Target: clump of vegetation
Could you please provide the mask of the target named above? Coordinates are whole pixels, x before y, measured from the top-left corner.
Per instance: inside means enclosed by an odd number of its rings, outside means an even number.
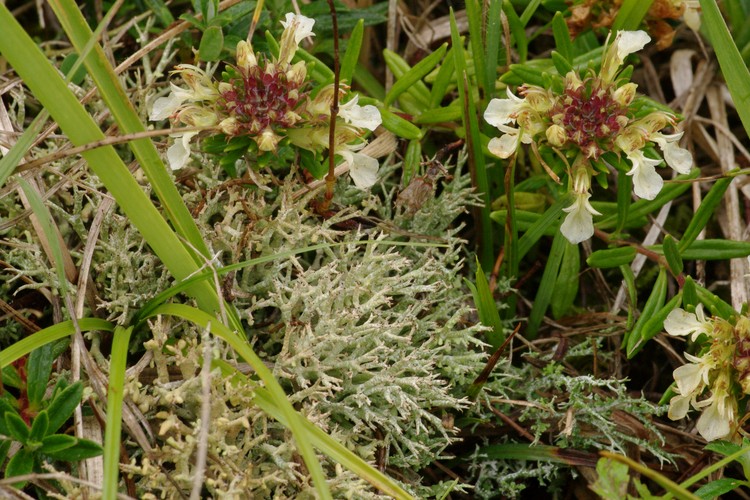
[[[750,118],[741,96],[750,96],[745,1],[666,2],[466,2],[463,11],[418,0],[392,2],[183,2],[115,3],[107,9],[57,0],[36,9],[0,5],[0,185],[0,262],[2,266],[0,360],[0,465],[3,494],[43,497],[240,498],[498,498],[594,492],[606,498],[673,496],[710,498],[747,485],[747,255],[739,158]]]

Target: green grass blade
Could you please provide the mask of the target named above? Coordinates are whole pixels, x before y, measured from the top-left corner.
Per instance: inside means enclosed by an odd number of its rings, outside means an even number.
[[[364,20],[360,19],[355,26],[347,42],[346,49],[341,61],[340,76],[340,81],[351,84],[355,69],[358,61],[363,40],[364,30]]]
[[[640,316],[633,329],[627,336],[626,348],[626,352],[628,359],[632,358],[643,346],[648,339],[644,337],[644,327],[649,320],[660,310],[664,307],[667,290],[667,272],[665,267],[661,267],[657,278],[651,293],[645,304]]]
[[[0,51],[55,120],[74,145],[79,146],[104,139],[103,133],[36,45],[25,32],[5,6],[0,4],[0,24],[3,28],[3,34],[0,38]],[[198,270],[199,266],[132,176],[126,166],[111,146],[107,146],[82,153],[90,167],[117,201],[125,214],[139,231],[176,279],[183,279]],[[208,283],[199,283],[189,291],[206,310],[219,310],[219,301],[217,293]]]
[[[613,31],[624,30],[637,30],[651,6],[654,0],[624,0],[617,14],[612,27]]]
[[[208,330],[228,343],[255,371],[284,415],[297,445],[315,485],[319,497],[325,499],[332,499],[323,470],[310,442],[308,434],[303,424],[303,417],[295,411],[278,382],[268,368],[256,354],[244,338],[224,325],[215,317],[201,310],[182,304],[165,304],[155,309],[152,316],[161,314],[180,317]]]
[[[464,111],[463,122],[469,157],[469,166],[472,172],[472,179],[477,191],[482,197],[483,204],[480,215],[481,238],[479,244],[480,261],[484,268],[491,269],[494,263],[492,225],[490,217],[491,205],[489,185],[482,146],[480,139],[480,132],[476,109],[470,89],[468,75],[466,69],[466,62],[463,57],[463,44],[460,38],[454,14],[451,8],[450,18],[451,28],[451,39],[454,52],[454,63],[458,80],[459,98]]]
[[[553,36],[555,41],[556,49],[568,62],[572,63],[574,54],[573,45],[568,27],[568,26],[562,13],[558,11],[553,18],[552,24]]]
[[[384,100],[384,104],[389,105],[395,101],[401,94],[413,88],[420,83],[422,83],[422,79],[433,70],[444,56],[447,50],[447,42],[400,76],[391,88]],[[429,104],[429,92],[423,96],[426,100],[425,104]]]
[[[3,368],[34,350],[48,343],[62,338],[71,336],[76,330],[74,323],[71,321],[64,321],[36,332],[4,349],[0,350],[0,368]],[[98,330],[112,332],[116,326],[108,321],[96,318],[84,318],[76,320],[81,331],[89,331]]]
[[[715,0],[700,0],[703,15],[702,23],[714,48],[715,53],[718,60],[731,95],[744,127],[746,133],[750,134],[750,72],[744,62],[721,15]]]
[[[123,133],[132,134],[145,131],[146,129],[125,93],[113,69],[110,65],[100,45],[96,43],[91,53],[85,55],[84,48],[93,40],[93,34],[77,5],[71,0],[51,0],[49,3],[77,51],[82,55],[85,66],[94,80],[101,95]],[[210,258],[210,254],[190,213],[185,205],[155,147],[151,139],[143,138],[129,143],[155,194],[160,200],[169,220],[174,226],[177,232],[206,258]],[[196,263],[203,265],[203,260],[196,255]]]
[[[528,319],[527,328],[524,336],[530,340],[536,338],[539,326],[550,303],[554,293],[562,259],[567,241],[559,231],[554,237],[552,245],[542,278]]]
[[[127,356],[129,349],[129,342],[132,328],[123,328],[118,326],[114,329],[114,334],[109,372],[109,378],[107,394],[107,406],[103,462],[104,460],[104,471],[102,497],[105,500],[113,500],[117,498],[119,479],[119,466],[121,434],[125,373],[127,365]]]
[[[697,238],[700,233],[705,227],[711,217],[716,211],[723,198],[726,191],[733,179],[731,177],[718,180],[702,200],[700,205],[694,214],[679,243],[678,247],[680,251],[687,249]]]
[[[467,280],[466,283],[470,289],[474,299],[475,307],[479,315],[480,321],[483,325],[493,330],[487,332],[487,339],[492,348],[493,352],[499,348],[505,340],[505,335],[502,322],[498,310],[497,305],[490,289],[489,284],[480,264],[477,259],[477,268],[475,280],[476,285]]]
[[[68,292],[68,282],[65,274],[63,254],[59,238],[50,214],[37,190],[32,187],[24,178],[19,177],[18,182],[33,212],[38,219],[51,250],[57,275],[59,291],[62,296],[66,296]]]
[[[483,33],[483,19],[482,6],[484,2],[470,0],[465,3],[469,33],[469,45],[471,49],[472,59],[474,70],[474,76],[480,91],[480,96],[486,96],[486,62],[484,58],[484,51],[485,43]],[[484,107],[484,100],[480,101],[482,107]]]
[[[487,19],[486,36],[486,46],[485,57],[486,61],[485,74],[484,103],[488,103],[496,94],[495,87],[495,83],[497,79],[498,63],[502,33],[501,13],[502,5],[502,0],[490,0],[490,2]]]

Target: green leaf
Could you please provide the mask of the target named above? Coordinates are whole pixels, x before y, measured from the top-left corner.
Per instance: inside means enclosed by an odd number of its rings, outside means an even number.
[[[75,445],[79,440],[73,436],[62,434],[51,434],[42,439],[42,445],[38,452],[43,454],[58,453]]]
[[[29,441],[34,442],[41,443],[42,439],[47,435],[49,424],[49,419],[47,411],[43,410],[35,417],[32,423],[29,435]]]
[[[385,89],[378,79],[363,66],[357,62],[353,75],[353,81],[368,95],[381,101],[385,98]]]
[[[734,258],[743,258],[750,255],[750,242],[718,239],[708,239],[706,240],[697,240],[692,243],[685,249],[680,249],[680,254],[683,260],[726,260]],[[654,245],[647,248],[661,254],[664,253],[664,245]],[[682,247],[681,243],[678,248]]]
[[[456,105],[451,105],[446,107],[436,107],[425,111],[421,113],[414,118],[414,122],[418,124],[431,124],[449,122],[454,122],[460,120],[462,116],[462,110],[460,106]]]
[[[564,75],[570,72],[574,69],[570,62],[565,58],[558,52],[553,50],[551,53],[551,58],[558,72],[562,75]]]
[[[53,362],[52,353],[53,345],[49,343],[31,352],[28,359],[27,370],[27,395],[30,407],[34,410],[40,409],[42,400],[48,384]]]
[[[680,305],[682,298],[682,292],[680,292],[646,321],[641,332],[642,342],[633,353],[634,354],[643,347],[647,341],[651,340],[654,336],[663,330],[663,324],[670,312]]]
[[[712,451],[725,456],[735,455],[744,449],[745,451],[735,460],[742,465],[744,474],[746,479],[750,480],[750,447],[748,447],[749,443],[746,438],[743,442],[743,446],[739,446],[738,444],[726,441],[715,441],[707,444],[704,449],[708,451]]]
[[[58,394],[46,409],[50,416],[48,433],[56,433],[60,428],[71,416],[76,408],[80,403],[83,392],[83,386],[82,382],[78,381],[67,387]]]
[[[11,440],[7,439],[0,439],[0,465],[6,462],[7,457],[11,444]]]
[[[559,220],[562,213],[563,206],[568,203],[568,199],[560,199],[548,208],[545,212],[518,240],[518,260],[522,259],[539,239],[546,234],[549,229],[554,227],[556,231],[559,226]]]
[[[558,232],[554,238],[547,262],[529,315],[525,337],[530,340],[535,339],[540,324],[555,292],[560,266],[565,249],[565,245],[569,243],[562,234]]]
[[[508,0],[503,0],[503,12],[506,14],[511,33],[518,52],[519,58],[522,63],[526,61],[528,53],[528,40],[525,31],[525,27],[515,10],[512,3]]]
[[[17,413],[16,409],[4,398],[0,398],[0,435],[9,436],[10,432],[6,424],[5,415],[8,413]],[[1,460],[0,464],[2,464]]]
[[[219,60],[224,44],[224,37],[221,26],[209,26],[203,33],[199,48],[199,57],[201,61],[206,61],[211,62]]]
[[[45,455],[53,459],[69,462],[74,462],[102,455],[103,451],[101,446],[96,442],[85,439],[76,439],[76,443],[74,445],[63,450],[57,451],[52,450],[45,452]],[[117,483],[115,483],[115,488],[116,490]]]
[[[683,270],[683,262],[677,244],[671,235],[667,235],[663,241],[663,251],[669,268],[674,276],[679,276]]]
[[[569,312],[578,293],[579,283],[580,259],[579,246],[576,244],[572,244],[566,241],[566,243],[559,273],[556,281],[557,287],[551,299],[551,308],[552,314],[555,319],[559,319]]]
[[[743,486],[747,488],[750,484],[748,482],[737,479],[729,478],[720,478],[712,481],[704,485],[695,491],[695,495],[702,499],[708,500],[716,498],[735,489]]]
[[[410,141],[407,147],[402,166],[403,171],[401,180],[402,186],[407,186],[414,175],[420,171],[421,155],[421,141],[417,139]]]
[[[552,21],[552,28],[556,49],[560,56],[570,63],[573,59],[574,49],[568,26],[563,13],[558,11],[555,14]],[[561,75],[565,75],[565,72],[560,72]]]
[[[657,278],[651,293],[645,304],[640,316],[633,329],[627,336],[626,351],[628,359],[629,359],[640,350],[645,342],[643,335],[643,329],[645,325],[664,305],[667,289],[667,276],[666,269],[662,267]]]
[[[502,0],[490,0],[490,3],[487,15],[486,38],[485,42],[486,48],[485,56],[486,62],[485,74],[484,103],[488,103],[495,95],[495,83],[497,79],[498,65],[498,57],[501,49],[502,23],[501,18]],[[450,54],[445,58],[451,58]]]
[[[380,111],[382,120],[382,124],[384,128],[392,132],[399,137],[410,140],[421,139],[423,135],[420,129],[407,120],[381,107]]]
[[[78,60],[79,58],[78,54],[71,53],[64,58],[60,66],[60,69],[62,73],[67,75],[72,69]],[[70,82],[76,85],[81,85],[87,73],[85,66],[79,65],[76,71],[69,76]]]
[[[723,19],[715,0],[701,0],[702,18],[702,24],[712,44],[735,106],[739,114],[746,133],[750,134],[750,73],[741,56]]]
[[[145,2],[148,7],[156,16],[162,26],[165,27],[169,26],[170,24],[174,22],[174,18],[163,0],[145,0]]]
[[[383,53],[384,60],[393,74],[397,82],[414,69],[400,56],[396,53],[384,48]],[[436,60],[426,72],[415,80],[410,77],[413,86],[401,89],[400,94],[406,91],[417,99],[422,105],[422,110],[426,109],[429,105],[429,99],[430,93],[425,83],[421,81],[421,78],[431,71],[437,63]],[[434,52],[428,57],[432,62],[434,55],[438,52]],[[388,100],[388,95],[393,93],[393,87],[390,92],[385,96]],[[418,65],[425,62],[423,59]]]
[[[22,418],[16,412],[5,412],[5,424],[11,438],[25,445],[28,440],[30,432],[29,428]]]
[[[488,342],[495,351],[505,342],[505,336],[502,322],[498,312],[498,308],[490,289],[489,284],[477,258],[476,286],[467,280],[466,282],[472,292],[476,309],[479,315],[480,321],[483,325],[493,329],[486,334]]]
[[[715,213],[718,206],[723,199],[724,194],[733,178],[724,178],[717,181],[703,199],[700,205],[694,214],[680,241],[679,250],[683,251],[694,242],[700,233],[705,227],[711,216]]]
[[[448,44],[446,42],[435,51],[426,57],[399,77],[385,97],[384,104],[389,105],[404,92],[417,86],[425,76],[433,70],[446,54]],[[428,92],[423,95],[425,107],[429,106],[430,99]]]
[[[683,306],[696,306],[699,302],[695,282],[691,276],[686,276],[682,289],[683,295]]]
[[[695,286],[699,300],[708,307],[712,315],[721,317],[729,321],[734,317],[736,317],[737,313],[732,306],[727,303],[716,295],[696,283]]]
[[[636,248],[631,246],[610,249],[598,250],[592,253],[587,259],[587,264],[591,267],[604,269],[618,267],[624,265],[629,265],[633,260],[637,253]]]
[[[110,365],[109,380],[107,394],[107,417],[104,440],[105,446],[103,461],[104,465],[104,489],[103,494],[105,498],[115,498],[117,493],[117,486],[119,482],[119,463],[121,439],[122,413],[125,374],[129,341],[133,327],[123,328],[119,326],[115,328]]]
[[[430,101],[426,113],[440,106],[447,92],[448,87],[455,82],[455,65],[453,52],[455,48],[451,47],[448,51],[439,69],[432,85],[432,89],[430,95]],[[461,46],[459,49],[464,50]]]
[[[33,471],[34,465],[34,457],[33,453],[21,447],[16,453],[8,462],[5,470],[4,479],[9,479],[17,476],[21,476],[29,474]],[[20,481],[12,484],[15,488],[21,489],[26,485],[27,481]]]
[[[612,31],[627,30],[632,31],[638,29],[651,6],[653,0],[624,0],[616,16],[612,27]]]
[[[348,40],[345,52],[342,58],[339,75],[341,81],[351,83],[354,72],[358,61],[363,40],[364,28],[364,20],[360,19],[354,27]]]

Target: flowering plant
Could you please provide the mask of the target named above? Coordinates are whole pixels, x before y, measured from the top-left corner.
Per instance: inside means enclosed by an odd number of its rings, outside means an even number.
[[[598,73],[591,70],[582,76],[572,69],[565,76],[554,79],[550,88],[528,85],[520,86],[518,98],[507,88],[508,99],[492,99],[484,114],[484,119],[503,133],[489,141],[488,149],[503,160],[514,154],[520,144],[535,144],[557,151],[565,160],[569,186],[574,202],[564,210],[567,214],[560,228],[563,235],[573,244],[589,239],[594,234],[593,215],[600,215],[589,202],[592,177],[605,174],[608,168],[601,157],[606,154],[627,158],[631,165],[627,175],[632,177],[635,194],[644,199],[654,199],[661,189],[664,181],[655,168],[663,159],[650,157],[644,150],[653,143],[662,150],[664,162],[679,173],[689,173],[693,160],[689,152],[677,144],[683,133],[663,134],[663,128],[675,125],[675,116],[664,111],[653,111],[641,117],[634,102],[637,86],[622,75],[621,68],[626,57],[644,47],[651,38],[643,31],[622,31],[606,47]]]
[[[174,141],[167,154],[170,167],[175,170],[185,167],[190,159],[192,140],[204,130],[212,135],[203,139],[205,151],[222,155],[221,164],[228,172],[236,173],[235,163],[249,152],[254,153],[258,164],[262,165],[279,160],[284,145],[291,144],[302,149],[301,160],[304,167],[316,177],[323,177],[323,151],[329,148],[330,109],[335,90],[332,84],[319,88],[312,88],[305,61],[292,62],[302,39],[313,36],[314,19],[289,13],[284,21],[278,56],[269,58],[264,54],[256,54],[248,41],[237,43],[235,64],[227,64],[221,80],[217,81],[206,71],[189,64],[179,65],[173,73],[182,77],[187,89],[171,83],[171,94],[155,99],[149,118],[154,121],[169,119],[176,125],[186,125],[189,129],[173,135]],[[378,164],[376,160],[358,152],[365,144],[363,136],[367,131],[373,131],[382,123],[378,108],[371,105],[359,106],[357,94],[350,95],[345,86],[341,86],[339,99],[348,101],[341,105],[335,127],[334,151],[328,153],[339,156],[349,163],[351,176],[357,186],[364,189],[373,185],[377,179]]]
[[[702,412],[696,424],[698,432],[708,441],[731,438],[737,428],[738,398],[750,394],[750,318],[742,316],[733,324],[719,317],[706,318],[700,303],[692,314],[678,307],[669,313],[664,323],[664,329],[672,336],[689,336],[693,341],[707,337],[708,343],[699,356],[684,353],[688,363],[675,369],[673,373],[677,395],[670,399],[669,417],[674,420],[684,418],[691,407]],[[708,389],[710,396],[700,399]]]

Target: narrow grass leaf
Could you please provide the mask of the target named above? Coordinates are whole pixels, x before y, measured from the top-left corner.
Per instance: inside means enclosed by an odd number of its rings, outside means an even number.
[[[664,306],[667,290],[667,275],[666,268],[662,267],[660,270],[650,295],[645,304],[640,316],[633,329],[628,336],[626,347],[626,352],[628,359],[632,358],[642,347],[645,341],[643,334],[645,324]]]
[[[638,29],[651,6],[653,0],[624,0],[616,16],[612,27],[613,31],[626,30],[634,30]]]
[[[455,83],[454,47],[452,46],[447,52],[443,61],[439,68],[431,88],[429,106],[426,113],[440,106],[445,96],[450,85]]]
[[[506,14],[511,33],[516,47],[521,65],[526,61],[528,54],[528,40],[525,31],[525,27],[515,10],[513,4],[508,0],[503,0],[503,12]],[[530,6],[536,2],[532,1],[528,6]]]
[[[557,280],[556,290],[551,299],[551,310],[554,318],[558,319],[566,315],[571,308],[578,293],[580,280],[579,276],[580,268],[580,260],[579,245],[570,243],[566,241],[564,252]]]
[[[437,50],[419,62],[412,68],[401,56],[394,52],[387,49],[383,50],[383,56],[386,63],[393,74],[396,81],[390,91],[386,94],[385,103],[388,104],[393,102],[397,96],[407,91],[419,101],[423,105],[425,110],[429,105],[430,99],[430,93],[425,83],[420,80],[435,68],[440,59],[444,56],[447,46],[444,44]],[[394,87],[397,92],[394,96]],[[400,81],[406,82],[399,85]]]
[[[502,33],[501,13],[502,9],[502,0],[490,0],[486,23],[486,30],[485,41],[486,47],[485,58],[486,62],[485,73],[484,103],[488,103],[496,94],[495,87],[495,83],[497,79],[498,63],[499,58]]]
[[[694,214],[688,226],[685,230],[678,246],[679,250],[685,250],[694,242],[700,233],[706,226],[711,217],[715,214],[717,208],[722,201],[723,197],[733,178],[729,177],[718,180],[704,197],[700,205]]]
[[[36,332],[32,334],[4,349],[0,350],[0,368],[3,368],[34,350],[50,342],[72,335],[76,330],[72,321],[64,321]],[[83,318],[77,320],[79,328],[82,332],[98,330],[105,331],[113,331],[114,325],[108,321],[96,318]]]
[[[401,182],[402,186],[407,186],[412,177],[420,172],[421,154],[421,141],[418,139],[414,139],[409,142],[403,161]]]
[[[382,126],[387,130],[402,138],[410,140],[421,139],[423,135],[421,130],[409,121],[384,108],[378,108],[381,114]]]
[[[474,68],[474,74],[475,80],[480,91],[480,96],[486,95],[486,62],[484,58],[484,54],[485,42],[483,34],[484,30],[482,8],[485,2],[470,1],[465,3],[469,34],[469,45],[471,49],[471,57]],[[480,105],[484,105],[484,101],[480,101]]]
[[[534,223],[528,229],[519,239],[518,244],[518,260],[522,259],[528,252],[539,240],[543,236],[549,232],[553,227],[556,232],[559,226],[558,222],[562,213],[562,209],[570,201],[566,199],[562,199],[557,201],[547,209],[541,217]]]
[[[586,260],[589,267],[603,269],[612,268],[630,264],[634,259],[637,253],[636,248],[628,245],[623,247],[613,248],[594,251]]]
[[[413,119],[414,123],[421,124],[450,123],[461,119],[462,115],[462,110],[460,106],[455,105],[451,105],[446,107],[438,107],[429,109],[421,113]]]
[[[696,283],[695,286],[699,301],[708,307],[712,315],[721,317],[729,321],[738,314],[732,306],[705,288]]]
[[[674,276],[679,276],[683,270],[683,261],[675,239],[671,235],[667,235],[664,239],[663,246],[664,255],[670,270]]]
[[[114,331],[109,372],[109,378],[107,394],[107,404],[106,423],[104,441],[104,471],[102,497],[105,500],[116,500],[119,482],[119,465],[121,438],[122,410],[124,391],[125,372],[127,367],[127,356],[129,349],[129,343],[132,327],[124,328],[117,326]]]
[[[557,232],[553,240],[552,245],[539,286],[528,320],[526,331],[524,336],[531,341],[536,338],[539,327],[550,303],[556,287],[561,263],[565,249],[565,245],[569,243],[562,234]]]
[[[735,108],[739,114],[746,133],[750,134],[750,72],[744,62],[721,15],[715,0],[700,0],[702,11],[702,23],[712,44],[734,103]]]
[[[364,34],[364,20],[360,19],[355,25],[347,42],[347,46],[341,61],[341,65],[339,74],[341,81],[351,83],[358,62]]]
[[[706,240],[697,240],[692,243],[685,249],[679,251],[681,258],[685,260],[723,260],[750,256],[750,242],[718,239],[708,239]],[[661,254],[665,253],[664,245],[652,245],[649,249]]]
[[[495,352],[505,341],[505,336],[502,322],[499,314],[497,305],[490,289],[489,284],[479,261],[477,259],[477,269],[475,277],[475,284],[465,280],[472,293],[474,300],[475,306],[479,315],[480,321],[484,326],[491,328],[491,331],[487,332],[487,340]]]
[[[384,102],[386,105],[390,105],[403,93],[421,83],[423,78],[432,71],[443,58],[447,50],[448,43],[444,43],[435,51],[423,59],[413,67],[399,77],[386,95]],[[430,100],[429,93],[424,94],[417,94],[425,99],[424,105],[429,105]]]
[[[559,11],[555,13],[552,22],[552,30],[557,52],[570,63],[572,63],[574,53],[573,44],[565,17],[562,12]]]

